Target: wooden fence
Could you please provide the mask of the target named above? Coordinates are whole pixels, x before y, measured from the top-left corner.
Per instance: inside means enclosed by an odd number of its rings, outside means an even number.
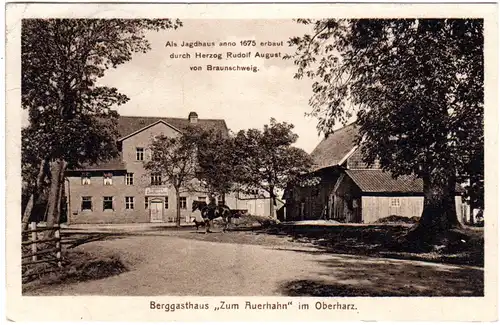
[[[22,257],[23,277],[25,274],[24,269],[29,265],[44,263],[62,268],[61,238],[60,231],[60,226],[56,225],[52,227],[37,227],[36,221],[30,224],[29,230],[22,231]],[[44,238],[43,232],[54,231],[55,235],[49,238]],[[44,270],[44,272],[48,272],[48,270]],[[31,272],[30,275],[34,275]]]

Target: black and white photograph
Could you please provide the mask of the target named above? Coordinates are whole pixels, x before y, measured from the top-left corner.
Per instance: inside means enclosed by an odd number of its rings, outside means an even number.
[[[273,313],[275,318],[306,319],[309,312],[319,319],[382,320],[380,310],[370,319],[368,305],[380,304],[376,298],[431,298],[443,314],[471,320],[497,316],[497,253],[497,97],[485,101],[488,80],[496,82],[496,70],[486,69],[489,58],[497,68],[497,53],[485,50],[488,26],[497,24],[496,15],[485,20],[487,5],[470,14],[423,16],[421,8],[411,15],[348,15],[293,11],[294,16],[279,18],[222,14],[191,15],[159,5],[153,17],[110,5],[117,13],[93,8],[90,15],[38,14],[13,20],[18,69],[12,80],[19,81],[15,97],[7,92],[7,141],[16,137],[16,155],[7,154],[8,240],[8,250],[17,251],[6,280],[19,283],[19,300],[55,298],[66,299],[139,298],[126,313],[139,312],[146,317],[179,317],[190,314],[196,319],[252,313],[251,320]],[[446,299],[472,298],[469,307],[480,306],[485,310],[456,311]],[[400,309],[398,318],[408,320],[427,319],[415,309],[408,318]],[[92,307],[86,307],[86,319],[94,320]],[[379,306],[390,315],[391,305]],[[246,7],[234,5],[240,15]],[[75,320],[85,317],[74,312]]]

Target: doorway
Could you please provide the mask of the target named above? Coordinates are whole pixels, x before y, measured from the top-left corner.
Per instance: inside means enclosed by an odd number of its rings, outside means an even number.
[[[163,222],[163,201],[158,199],[153,199],[150,204],[150,222],[154,223],[155,222]]]

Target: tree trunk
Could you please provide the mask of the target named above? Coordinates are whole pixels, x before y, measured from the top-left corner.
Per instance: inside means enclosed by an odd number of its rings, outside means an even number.
[[[64,181],[65,169],[66,164],[64,164],[63,170],[60,174],[59,182],[60,186],[59,187],[59,191],[57,199],[57,204],[56,208],[58,217],[57,222],[57,224],[60,224],[62,219],[62,198],[64,191]]]
[[[180,211],[180,192],[177,188],[176,190],[176,226],[179,227],[180,227],[181,214]]]
[[[276,199],[275,201],[274,187],[272,186],[270,186],[270,202],[269,200],[270,214],[271,218],[275,219],[275,208],[274,210],[275,204]]]
[[[469,219],[470,225],[474,225],[474,217],[473,213],[474,209],[474,205],[473,204],[474,200],[472,188],[474,181],[473,177],[470,177],[469,182],[470,182],[469,199]]]
[[[424,203],[424,208],[419,223],[408,235],[409,241],[415,241],[415,245],[424,246],[428,246],[439,242],[450,229],[461,227],[457,217],[455,202],[455,194],[456,178],[450,175],[445,181],[441,178],[423,177]]]
[[[27,229],[27,228],[33,207],[34,207],[35,196],[36,188],[31,194],[25,209],[22,219],[22,231],[28,230]]]
[[[49,164],[50,168],[51,180],[50,190],[48,200],[48,208],[47,223],[47,227],[52,227],[60,222],[60,201],[61,189],[63,185],[64,179],[64,175],[66,167],[66,162],[60,159],[53,160]],[[51,231],[47,235],[52,236],[55,232]]]
[[[41,189],[41,185],[45,177],[45,167],[46,161],[45,159],[40,162],[40,164],[39,171],[37,177],[34,190],[32,194],[31,194],[23,215],[22,220],[22,230],[27,230],[27,229],[29,223],[29,219],[36,201],[37,201]]]

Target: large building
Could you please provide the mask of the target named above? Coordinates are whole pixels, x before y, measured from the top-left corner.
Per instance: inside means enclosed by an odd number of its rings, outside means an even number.
[[[321,141],[311,154],[314,161],[314,167],[310,174],[319,178],[320,182],[317,186],[303,187],[296,186],[289,188],[285,191],[287,220],[330,219],[347,223],[376,223],[379,219],[391,216],[414,217],[420,217],[423,210],[423,183],[421,179],[409,176],[401,176],[396,179],[389,173],[383,172],[376,161],[371,167],[362,161],[361,149],[355,142],[358,130],[356,124],[350,124],[338,130]],[[457,184],[455,204],[459,220],[465,222],[468,207],[463,204],[460,193],[461,189]]]
[[[68,207],[68,223],[137,223],[160,222],[174,222],[176,214],[176,198],[174,189],[164,183],[159,175],[150,174],[144,167],[144,162],[148,160],[151,154],[148,148],[153,138],[161,134],[173,137],[180,135],[187,126],[195,124],[202,128],[213,129],[228,133],[228,129],[224,120],[218,119],[200,119],[195,112],[191,112],[187,118],[120,116],[118,126],[120,137],[117,142],[121,153],[116,159],[103,163],[68,172],[65,188]],[[249,214],[269,216],[269,199],[258,197],[252,197],[244,196],[238,193],[233,193],[225,197],[225,203],[232,209],[248,210]],[[181,222],[189,222],[200,212],[192,213],[191,204],[193,200],[207,200],[206,193],[182,193],[180,197],[181,215]]]

